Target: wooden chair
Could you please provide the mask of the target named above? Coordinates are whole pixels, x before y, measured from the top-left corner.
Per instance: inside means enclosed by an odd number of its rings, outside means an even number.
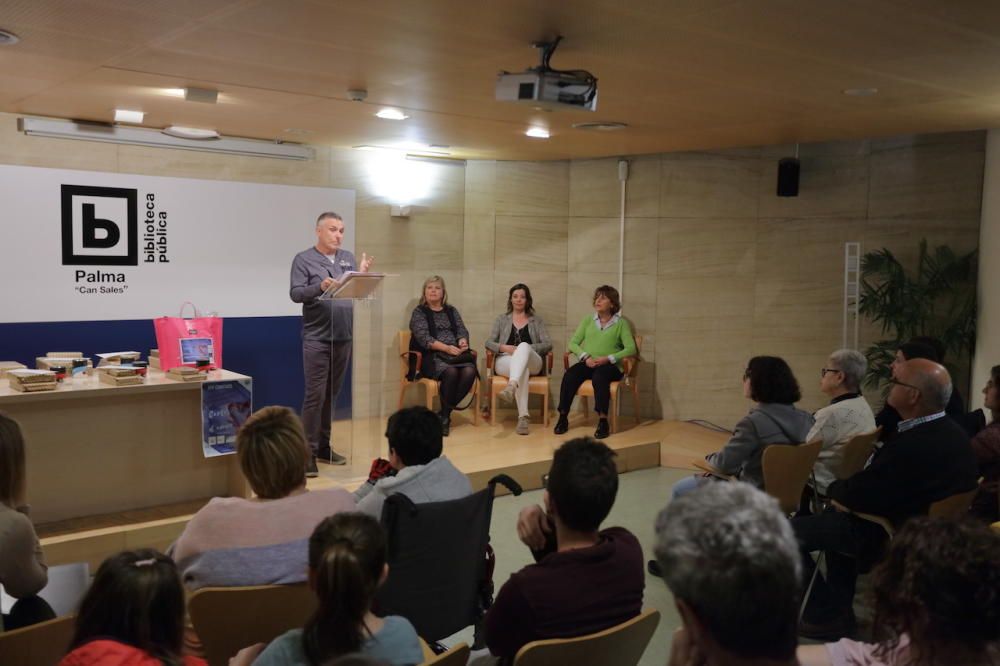
[[[74,630],[75,616],[68,615],[20,629],[0,633],[0,664],[23,666],[55,666],[67,652]]]
[[[784,512],[790,515],[798,509],[802,493],[819,453],[822,443],[820,439],[806,444],[770,444],[765,447],[761,460],[764,483],[764,491],[776,499]],[[694,466],[719,478],[731,481],[738,480],[735,476],[725,474],[703,459],[692,460]]]
[[[423,356],[421,352],[413,351],[409,349],[412,334],[409,329],[399,331],[400,381],[400,390],[398,404],[398,409],[402,409],[407,389],[412,386],[423,386],[425,391],[425,404],[428,409],[433,410],[433,401],[435,396],[439,395],[439,382],[435,379],[421,377],[412,381],[407,378],[409,370],[409,358],[411,354],[415,356],[416,367],[420,369]],[[477,378],[472,388],[473,402],[469,409],[472,413],[474,424],[478,425],[479,412],[478,408],[479,398],[479,382]]]
[[[640,413],[638,389],[638,367],[640,358],[643,336],[634,336],[637,351],[637,355],[623,360],[623,379],[610,384],[609,426],[612,433],[618,432],[619,394],[622,386],[629,389],[633,397],[636,426],[640,423]],[[580,396],[585,415],[589,413],[587,399],[594,396],[592,380],[585,380],[577,391],[576,395]],[[563,356],[564,368],[568,370],[570,366],[569,358],[571,353],[566,351]]]
[[[848,440],[836,455],[837,462],[831,466],[834,476],[839,480],[846,479],[861,471],[869,458],[882,431],[882,427],[878,426],[873,432],[856,435]]]
[[[552,639],[536,641],[524,645],[515,656],[514,666],[603,666],[611,663],[617,666],[634,666],[639,662],[658,624],[660,615],[656,609],[646,609],[633,619],[616,626],[597,633],[570,639]]]
[[[805,444],[772,444],[765,447],[762,457],[762,468],[765,492],[777,499],[782,510],[788,515],[795,513],[799,507],[802,494],[819,454],[822,444],[821,439]]]
[[[934,518],[958,518],[966,514],[978,489],[974,489],[969,491],[958,493],[934,502],[929,505],[927,516]],[[853,511],[833,499],[832,505],[839,510],[854,514],[857,517],[881,526],[890,539],[894,537],[895,527],[887,518],[867,513]]]
[[[545,358],[545,365],[546,371],[544,375],[531,376],[529,380],[529,394],[541,395],[543,399],[543,425],[548,428],[550,415],[549,399],[550,393],[550,378],[553,366],[553,353],[549,352]],[[496,425],[496,397],[498,392],[506,386],[508,378],[497,374],[494,367],[497,357],[492,351],[486,350],[486,363],[490,376],[489,388],[490,392],[490,418],[492,423]]]
[[[288,630],[302,627],[315,610],[317,602],[314,594],[305,583],[291,585],[273,585],[267,586],[202,588],[193,593],[188,601],[188,611],[195,631],[203,644],[207,661],[212,666],[228,666],[229,659],[241,649],[260,642],[267,643]]]
[[[430,656],[425,653],[425,660],[422,666],[465,666],[469,659],[470,649],[466,643],[463,642],[453,646],[448,650],[440,654],[434,655],[432,651]],[[427,644],[421,640],[424,646]]]

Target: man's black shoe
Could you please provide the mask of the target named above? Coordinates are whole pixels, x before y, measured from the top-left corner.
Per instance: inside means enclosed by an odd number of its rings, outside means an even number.
[[[317,461],[325,464],[336,465],[345,465],[347,461],[346,457],[339,454],[332,450],[318,453],[316,457]]]
[[[442,432],[442,436],[449,436],[450,432],[450,415],[448,416],[440,415],[441,424]]]
[[[649,560],[647,564],[647,570],[649,574],[653,576],[662,578],[662,569],[658,561],[654,559],[655,560]]]
[[[318,477],[318,470],[315,456],[311,456],[306,466],[306,477],[311,478]]]
[[[594,436],[597,439],[602,439],[608,437],[610,434],[610,428],[609,423],[607,418],[600,418]]]
[[[565,434],[568,430],[569,427],[567,415],[560,414],[554,429],[554,434],[559,435]]]

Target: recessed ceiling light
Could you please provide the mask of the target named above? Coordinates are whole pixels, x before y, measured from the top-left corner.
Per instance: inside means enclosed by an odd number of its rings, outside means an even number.
[[[144,112],[131,110],[119,109],[115,109],[115,113],[114,118],[115,122],[135,124],[140,124],[143,122]]]
[[[16,44],[20,41],[19,37],[13,33],[6,30],[0,29],[0,46],[7,46]]]
[[[378,118],[393,120],[402,120],[410,118],[401,111],[393,108],[383,108],[375,114]]]
[[[186,92],[185,88],[167,88],[163,90],[163,94],[174,97],[184,97]]]
[[[878,89],[874,87],[868,87],[866,88],[854,88],[846,89],[842,91],[843,94],[849,96],[863,97],[872,96],[878,93]]]
[[[180,126],[169,126],[161,131],[165,134],[179,138],[199,140],[208,140],[219,139],[220,135],[216,130],[195,128]]]
[[[536,138],[542,138],[546,139],[550,137],[550,133],[547,129],[536,127],[532,127],[525,132],[526,136]]]
[[[595,122],[587,122],[575,123],[571,126],[575,129],[587,131],[597,131],[604,132],[615,131],[625,129],[628,127],[626,123],[607,121],[597,121]]]

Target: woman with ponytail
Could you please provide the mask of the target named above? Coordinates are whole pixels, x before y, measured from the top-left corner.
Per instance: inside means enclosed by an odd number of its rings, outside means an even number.
[[[371,606],[377,589],[387,576],[385,535],[379,523],[372,517],[359,513],[339,513],[322,521],[313,532],[309,542],[309,563],[308,580],[318,599],[318,609],[302,629],[292,630],[275,639],[252,664],[256,666],[319,666],[340,655],[360,652],[394,666],[407,666],[422,663],[423,657],[418,637],[409,621],[399,616],[378,617],[372,613]]]

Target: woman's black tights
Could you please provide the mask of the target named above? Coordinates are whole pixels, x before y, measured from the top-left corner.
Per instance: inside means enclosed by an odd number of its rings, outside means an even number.
[[[455,406],[463,400],[472,388],[477,375],[476,368],[471,366],[452,367],[446,368],[439,377],[440,398],[443,416],[447,417]]]

